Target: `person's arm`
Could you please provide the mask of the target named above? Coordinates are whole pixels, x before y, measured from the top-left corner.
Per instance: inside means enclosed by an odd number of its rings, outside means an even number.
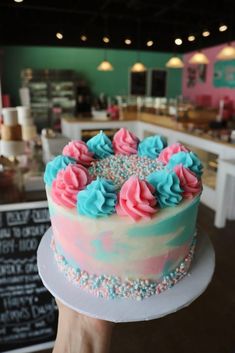
[[[53,351],[53,353],[108,353],[109,351],[113,323],[106,321],[93,318],[87,316],[76,312],[71,309],[67,307],[57,300],[57,303],[59,311],[57,335]]]

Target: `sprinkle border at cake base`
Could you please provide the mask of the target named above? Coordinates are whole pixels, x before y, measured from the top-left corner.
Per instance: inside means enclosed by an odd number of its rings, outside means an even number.
[[[196,242],[196,233],[195,233],[189,252],[185,258],[179,264],[175,269],[168,274],[162,277],[161,281],[156,281],[145,279],[129,279],[122,281],[118,276],[102,275],[90,274],[87,272],[78,268],[74,269],[71,265],[68,264],[64,256],[59,254],[56,248],[54,238],[52,238],[51,247],[54,253],[54,256],[59,269],[65,276],[73,284],[99,298],[112,299],[119,299],[124,298],[129,299],[142,300],[151,296],[159,294],[172,287],[188,274],[189,269],[195,252]]]

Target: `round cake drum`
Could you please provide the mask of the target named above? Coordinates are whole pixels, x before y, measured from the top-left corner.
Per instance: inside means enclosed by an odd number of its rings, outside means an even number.
[[[207,235],[203,232],[199,231],[195,254],[189,274],[180,281],[173,287],[159,294],[140,301],[132,299],[106,299],[98,298],[90,294],[69,282],[63,273],[59,271],[50,245],[51,243],[52,231],[50,227],[43,237],[39,246],[37,257],[39,274],[46,288],[50,291],[53,296],[57,298],[67,306],[81,313],[97,318],[114,322],[125,322],[149,320],[158,318],[174,312],[187,306],[205,291],[213,275],[215,263],[215,254],[211,243]]]

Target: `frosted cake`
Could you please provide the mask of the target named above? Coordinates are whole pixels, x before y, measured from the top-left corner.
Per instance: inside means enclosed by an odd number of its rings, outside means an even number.
[[[202,189],[201,179],[202,165],[196,154],[179,143],[168,146],[164,137],[157,135],[145,138],[141,141],[131,132],[123,128],[114,135],[112,142],[102,131],[85,143],[79,140],[70,142],[64,148],[61,155],[57,156],[47,164],[44,176],[53,232],[52,246],[59,269],[76,285],[94,295],[105,298],[133,298],[139,300],[159,293],[171,287],[188,273],[195,248],[197,211]]]

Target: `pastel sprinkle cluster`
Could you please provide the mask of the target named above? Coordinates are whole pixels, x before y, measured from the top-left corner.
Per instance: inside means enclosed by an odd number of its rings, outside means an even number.
[[[141,141],[131,132],[122,127],[114,136],[112,141],[102,131],[86,142],[80,141],[72,141],[63,148],[63,155],[57,157],[47,164],[44,176],[44,181],[52,190],[51,194],[55,203],[65,207],[76,208],[78,213],[93,218],[106,217],[115,213],[122,217],[128,217],[135,222],[153,217],[159,208],[172,207],[176,206],[185,198],[192,198],[202,191],[201,177],[203,170],[203,166],[197,155],[178,142],[168,147],[166,140],[162,136],[156,135],[146,138]]]
[[[119,189],[120,189],[124,182],[128,179],[133,175],[138,176],[139,179],[144,180],[146,179],[148,175],[155,171],[163,169],[163,164],[156,160],[151,159],[147,157],[140,157],[136,154],[128,156],[119,154],[104,159],[95,161],[91,163],[91,166],[88,170],[91,176],[95,178],[99,177],[113,181],[114,185]]]
[[[68,280],[79,287],[98,297],[108,299],[119,299],[123,298],[134,299],[139,301],[154,295],[159,294],[172,287],[185,276],[188,274],[188,271],[192,261],[195,250],[196,242],[196,234],[195,234],[188,254],[180,264],[172,271],[166,275],[158,282],[152,280],[138,279],[134,280],[130,279],[123,281],[117,276],[105,275],[100,275],[90,274],[87,272],[78,268],[76,269],[69,265],[65,258],[57,252],[54,240],[52,238],[51,246],[54,252],[55,259],[61,272],[63,272]]]

